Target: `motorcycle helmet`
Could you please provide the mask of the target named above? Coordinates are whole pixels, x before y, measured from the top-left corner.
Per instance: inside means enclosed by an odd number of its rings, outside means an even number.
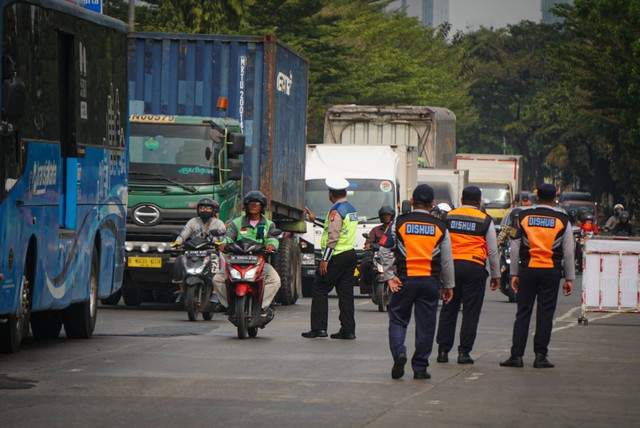
[[[622,211],[624,210],[624,206],[621,204],[619,203],[614,206],[614,212]]]
[[[583,218],[583,221],[587,221],[589,220],[593,222],[594,218],[592,214],[588,213],[586,213]]]
[[[395,211],[391,206],[385,205],[380,208],[378,212],[378,217],[382,222],[384,214],[385,215],[391,215],[391,220],[392,222],[395,216]]]
[[[203,198],[198,201],[197,206],[197,214],[202,220],[204,222],[208,221],[214,214],[219,211],[220,207],[219,203],[215,201],[210,198]],[[201,210],[201,207],[206,207],[211,207],[211,211],[207,211]]]
[[[619,217],[621,219],[629,219],[629,212],[625,211],[621,211],[623,212],[620,212]]]
[[[250,191],[244,196],[243,203],[244,209],[247,213],[248,204],[251,202],[259,202],[261,205],[261,213],[265,212],[267,202],[266,197],[262,192],[253,190],[255,191]]]

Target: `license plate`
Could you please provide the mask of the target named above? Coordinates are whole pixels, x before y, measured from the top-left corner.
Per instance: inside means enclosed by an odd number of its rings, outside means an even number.
[[[232,264],[256,264],[258,261],[258,257],[254,255],[231,255],[229,258],[229,262]]]
[[[307,271],[307,275],[315,275],[315,269],[308,269]]]
[[[129,256],[128,259],[128,267],[151,268],[162,268],[162,258],[158,257],[139,257]]]

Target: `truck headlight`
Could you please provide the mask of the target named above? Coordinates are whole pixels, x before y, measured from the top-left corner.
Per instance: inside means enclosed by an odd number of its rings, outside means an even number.
[[[144,253],[148,252],[149,250],[149,245],[145,243],[140,246],[141,251]]]
[[[311,253],[303,253],[302,256],[302,265],[312,266],[315,265],[315,254]]]
[[[165,243],[160,243],[157,247],[157,251],[161,253],[162,253],[166,250],[167,246],[167,244]]]
[[[133,243],[127,242],[125,244],[125,250],[128,252],[132,251],[134,248],[134,247]]]

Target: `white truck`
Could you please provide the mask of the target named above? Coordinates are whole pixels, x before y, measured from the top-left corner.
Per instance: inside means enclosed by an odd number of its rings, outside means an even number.
[[[468,170],[448,169],[441,169],[419,168],[417,180],[418,184],[428,184],[434,189],[436,205],[443,202],[449,204],[452,208],[460,206],[460,201],[463,189],[469,184]]]
[[[339,105],[330,108],[325,115],[324,144],[307,146],[305,185],[305,203],[316,215],[317,220],[324,219],[330,206],[324,180],[329,177],[342,177],[349,180],[348,199],[357,209],[360,222],[356,236],[356,249],[359,259],[365,254],[363,248],[365,240],[361,235],[381,223],[377,211],[385,204],[398,210],[403,200],[409,199],[417,182],[417,171],[419,163],[435,168],[453,168],[455,161],[455,116],[449,109],[419,106],[375,106]],[[308,221],[306,234],[301,239],[302,254],[303,296],[308,296],[318,262],[322,228]]]
[[[469,184],[478,186],[482,191],[483,205],[487,213],[493,217],[494,221],[498,224],[510,208],[516,194],[522,194],[522,155],[476,154],[457,154],[456,159],[456,168],[469,170]]]

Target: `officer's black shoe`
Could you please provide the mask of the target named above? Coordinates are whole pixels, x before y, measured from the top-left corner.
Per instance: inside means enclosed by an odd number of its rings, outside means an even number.
[[[474,364],[474,360],[472,359],[468,353],[460,353],[457,360],[458,364]]]
[[[423,380],[430,379],[431,377],[431,376],[428,372],[424,371],[426,372],[418,372],[414,373],[414,379],[419,380]]]
[[[554,366],[547,358],[546,356],[541,354],[537,354],[533,365],[534,368],[553,368]]]
[[[505,367],[517,367],[519,368],[524,367],[523,361],[522,357],[512,355],[510,358],[503,362],[500,362],[500,366]]]
[[[436,361],[439,363],[448,363],[449,359],[448,358],[448,352],[441,350],[437,352],[438,353]]]
[[[306,332],[301,333],[302,337],[309,338],[323,338],[328,336],[326,331],[324,330],[310,330]]]
[[[394,360],[394,364],[391,373],[392,378],[395,379],[400,379],[404,374],[404,367],[407,361],[407,358],[405,353],[400,353],[396,359]]]
[[[353,333],[349,333],[341,331],[332,334],[329,336],[333,339],[337,339],[352,340],[356,339],[356,337]]]

